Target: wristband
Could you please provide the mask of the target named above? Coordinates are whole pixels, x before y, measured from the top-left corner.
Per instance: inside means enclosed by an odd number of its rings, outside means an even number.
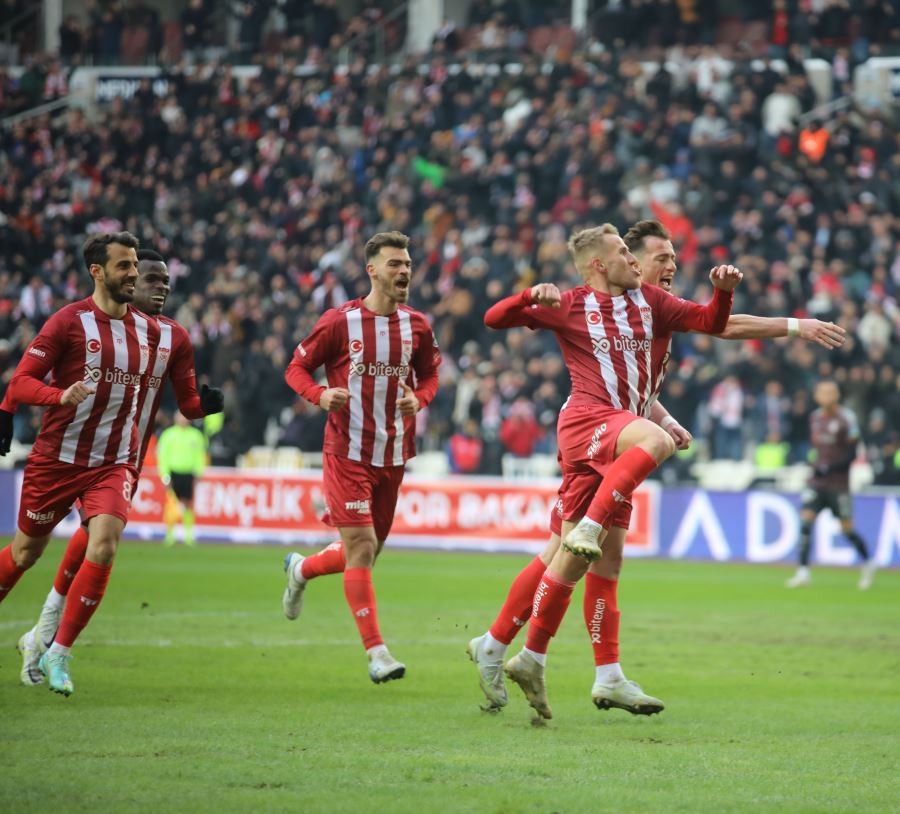
[[[678,424],[677,420],[671,415],[666,415],[660,421],[659,425],[663,430],[667,430],[669,426],[674,424]]]
[[[799,336],[800,332],[799,323],[799,318],[789,317],[787,319],[787,336],[792,337]]]

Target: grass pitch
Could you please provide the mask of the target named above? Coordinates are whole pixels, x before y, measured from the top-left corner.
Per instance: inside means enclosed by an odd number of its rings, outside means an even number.
[[[900,707],[900,573],[881,573],[870,593],[857,592],[855,571],[817,569],[812,588],[791,592],[782,587],[788,569],[755,566],[629,561],[620,589],[623,663],[628,674],[669,705],[662,715],[639,719],[621,711],[597,712],[590,703],[593,666],[577,593],[548,663],[548,686],[555,719],[542,729],[530,726],[530,710],[515,685],[510,687],[511,703],[500,715],[481,714],[475,670],[464,654],[466,642],[487,627],[526,556],[387,552],[375,572],[382,628],[394,654],[408,665],[407,679],[376,687],[368,681],[365,659],[337,577],[321,578],[308,588],[302,617],[291,624],[280,615],[283,548],[204,546],[194,550],[125,543],[103,605],[75,649],[72,698],[19,685],[15,642],[36,616],[63,548],[56,542],[0,608],[0,808],[5,811],[116,812],[488,812],[879,812],[899,810],[900,786],[896,769]]]

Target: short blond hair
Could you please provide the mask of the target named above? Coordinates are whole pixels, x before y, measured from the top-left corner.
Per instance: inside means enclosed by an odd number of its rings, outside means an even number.
[[[619,231],[613,224],[605,223],[600,226],[584,229],[573,234],[570,238],[567,245],[577,269],[582,273],[582,266],[585,255],[599,253],[603,245],[603,238],[608,235],[619,236]]]

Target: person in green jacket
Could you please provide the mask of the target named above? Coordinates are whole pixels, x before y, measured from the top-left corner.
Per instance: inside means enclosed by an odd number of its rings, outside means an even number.
[[[181,508],[184,531],[184,543],[189,546],[195,545],[193,503],[195,479],[201,477],[207,464],[207,441],[203,432],[192,425],[180,412],[176,412],[174,424],[161,433],[157,448],[157,464],[160,476],[166,488],[170,491]],[[175,542],[175,529],[178,512],[168,510],[165,514],[166,532],[165,545],[172,546]]]

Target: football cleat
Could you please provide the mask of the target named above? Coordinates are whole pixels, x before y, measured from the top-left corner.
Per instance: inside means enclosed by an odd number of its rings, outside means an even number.
[[[369,654],[369,665],[368,669],[369,675],[372,681],[377,684],[389,681],[403,678],[405,674],[405,666],[390,655],[386,648],[381,648],[378,650]]]
[[[50,647],[55,637],[60,621],[63,609],[61,606],[45,604],[42,608],[36,628],[36,641],[39,647],[41,654]]]
[[[508,704],[508,695],[503,676],[503,666],[502,659],[491,659],[482,647],[485,635],[471,639],[467,647],[467,654],[478,670],[480,687],[489,703],[481,708],[486,711],[498,711]]]
[[[540,664],[528,653],[523,650],[507,662],[505,668],[505,674],[522,689],[530,705],[543,719],[552,719],[552,714],[547,697],[544,676],[544,666]]]
[[[48,680],[50,690],[68,697],[74,692],[74,686],[71,678],[69,666],[73,656],[47,651],[41,657],[39,661],[39,669]]]
[[[563,542],[563,548],[573,554],[582,557],[590,562],[596,559],[602,555],[602,544],[607,534],[607,530],[601,527],[598,533],[579,523],[568,533]]]
[[[595,683],[592,689],[592,699],[595,706],[601,710],[614,708],[623,709],[635,715],[650,715],[658,713],[665,709],[664,703],[659,699],[644,693],[641,688],[636,682],[629,680],[622,680],[608,684]]]
[[[23,660],[20,676],[21,682],[27,686],[35,686],[44,682],[44,677],[38,666],[42,652],[36,640],[34,628],[21,636],[17,644],[17,649]]]
[[[287,574],[287,583],[283,596],[283,611],[286,618],[293,621],[298,618],[302,609],[303,595],[306,585],[306,580],[298,580],[295,576],[295,567],[305,559],[302,555],[292,551],[284,558],[284,569]]]
[[[805,587],[811,585],[811,575],[808,569],[799,569],[786,583],[786,587],[789,588]]]
[[[876,564],[873,560],[869,560],[862,565],[858,586],[858,590],[868,590],[872,585],[874,581],[875,572],[877,568]]]

